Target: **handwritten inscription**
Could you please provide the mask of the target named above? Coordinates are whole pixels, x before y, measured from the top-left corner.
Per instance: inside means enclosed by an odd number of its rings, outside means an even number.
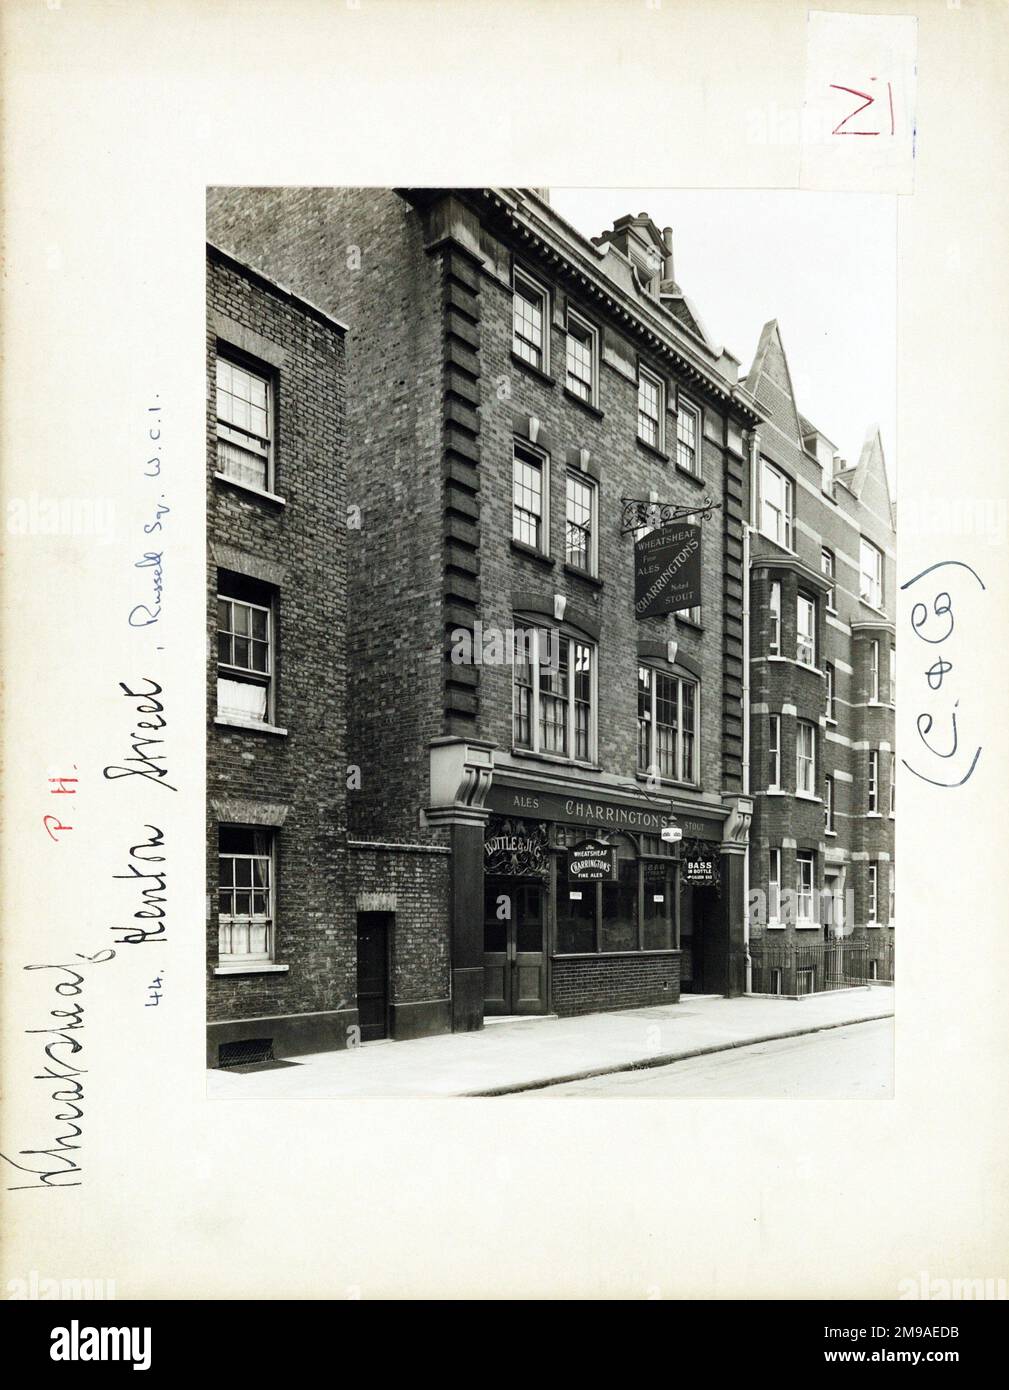
[[[922,711],[916,718],[917,734],[926,754],[917,753],[915,762],[923,761],[932,777],[906,759],[901,759],[904,766],[922,780],[940,788],[954,788],[964,785],[974,773],[982,752],[981,744],[966,754],[961,748],[957,716],[960,699],[954,699],[950,708],[946,682],[955,667],[940,650],[955,632],[956,624],[952,597],[947,589],[936,587],[946,579],[925,582],[929,577],[942,570],[963,570],[984,591],[986,586],[976,572],[963,561],[947,560],[932,565],[901,586],[903,591],[921,585],[910,615],[910,626],[916,638],[928,647],[936,648],[924,673],[929,690],[942,693],[947,702],[945,717],[949,725],[941,732],[934,732],[937,717],[930,711]]]
[[[163,832],[156,826],[148,824],[145,828],[152,832],[147,840],[131,847],[129,851],[130,859],[126,873],[113,875],[113,879],[130,881],[139,890],[141,906],[132,915],[142,924],[115,938],[117,944],[143,944],[165,938],[166,870],[149,866],[164,864],[165,855],[156,852],[164,847]]]
[[[871,122],[868,117],[855,128],[848,124],[870,107],[876,105],[877,96],[869,92],[862,91],[856,88],[835,83],[830,83],[831,88],[859,98],[862,103],[849,112],[833,129],[831,133],[836,136],[878,136],[885,133],[881,130],[864,128]],[[887,82],[887,103],[889,115],[889,129],[886,133],[892,136],[896,134],[894,104],[892,83]],[[877,82],[876,77],[870,77],[869,82]],[[883,116],[884,124],[887,118]]]
[[[142,677],[143,682],[152,688],[145,691],[136,691],[122,681],[118,684],[126,699],[139,701],[134,712],[152,717],[136,721],[136,727],[130,734],[132,752],[123,757],[122,763],[106,766],[102,771],[107,780],[119,780],[126,777],[137,776],[174,792],[178,789],[166,780],[168,773],[166,753],[157,750],[165,743],[165,739],[157,735],[168,725],[164,714],[165,706],[157,697],[163,693],[162,686],[149,677]],[[151,733],[139,733],[141,729]]]
[[[22,1173],[30,1175],[30,1181],[9,1186],[7,1190],[46,1189],[80,1186],[82,1169],[74,1155],[81,1150],[84,1086],[82,1079],[88,1072],[81,1066],[85,1015],[82,997],[85,975],[77,964],[35,964],[22,967],[28,971],[57,971],[53,987],[59,1004],[49,1010],[50,1023],[41,1027],[25,1029],[26,1033],[44,1038],[41,1068],[32,1078],[53,1084],[50,1091],[56,1124],[66,1126],[47,1147],[18,1149],[16,1158],[2,1152],[0,1158]],[[103,963],[115,957],[113,949],[105,949],[93,955],[76,954],[75,960],[94,965]]]

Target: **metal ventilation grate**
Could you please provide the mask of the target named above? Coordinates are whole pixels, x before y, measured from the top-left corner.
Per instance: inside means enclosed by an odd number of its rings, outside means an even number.
[[[273,1038],[264,1039],[246,1039],[219,1044],[218,1067],[230,1067],[274,1061]]]

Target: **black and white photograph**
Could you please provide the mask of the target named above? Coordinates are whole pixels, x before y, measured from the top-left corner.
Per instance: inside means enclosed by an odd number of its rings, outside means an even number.
[[[895,515],[882,425],[894,418],[895,212],[881,194],[395,188],[209,188],[207,204],[208,480],[208,1058],[211,1095],[260,1097],[549,1094],[875,1097],[891,1095],[895,936]],[[690,271],[752,341],[735,354],[713,330]],[[826,248],[835,274],[810,286]],[[816,402],[839,418],[813,423]]]
[[[1002,869],[1009,510],[1007,482],[1009,3],[1000,0],[360,0],[8,0],[0,6],[2,164],[0,318],[0,740],[4,811],[0,853],[0,1272],[11,1345],[35,1377],[141,1371],[146,1378],[333,1376],[340,1303],[667,1303],[682,1370],[808,1374],[827,1366],[989,1365],[1009,1284],[1006,981],[1009,951]]]

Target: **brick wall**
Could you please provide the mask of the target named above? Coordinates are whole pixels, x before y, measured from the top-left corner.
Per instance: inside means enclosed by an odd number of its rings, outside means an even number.
[[[678,951],[662,955],[634,955],[591,958],[556,958],[553,967],[553,1008],[560,1016],[571,1016],[607,1010],[677,1003],[680,996],[680,956]]]
[[[398,1004],[445,1000],[449,998],[449,876],[448,853],[433,847],[426,853],[419,849],[412,852],[365,847],[353,842],[350,849],[350,899],[352,908],[363,894],[383,894],[383,909],[395,912],[390,954],[391,976],[391,1002]]]
[[[215,254],[208,258],[207,407],[208,529],[207,588],[208,849],[207,998],[208,1022],[353,1009],[356,990],[355,944],[346,909],[346,680],[344,345],[339,329]],[[219,821],[243,821],[259,813],[276,823],[276,961],[290,968],[282,973],[217,976],[217,834]],[[220,568],[270,581],[275,619],[274,722],[286,735],[216,724],[216,646],[218,573]],[[261,365],[273,375],[277,422],[275,492],[285,499],[284,506],[216,478],[215,375],[219,342],[251,351],[258,343],[274,362]]]

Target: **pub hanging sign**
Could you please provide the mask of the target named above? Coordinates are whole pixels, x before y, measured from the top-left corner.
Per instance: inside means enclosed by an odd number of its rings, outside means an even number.
[[[653,617],[697,606],[701,603],[701,527],[695,524],[675,523],[650,532],[634,543],[635,591],[635,612],[638,619]]]
[[[569,881],[615,881],[617,875],[616,868],[616,847],[597,839],[587,839],[570,847],[567,856],[567,874]]]

